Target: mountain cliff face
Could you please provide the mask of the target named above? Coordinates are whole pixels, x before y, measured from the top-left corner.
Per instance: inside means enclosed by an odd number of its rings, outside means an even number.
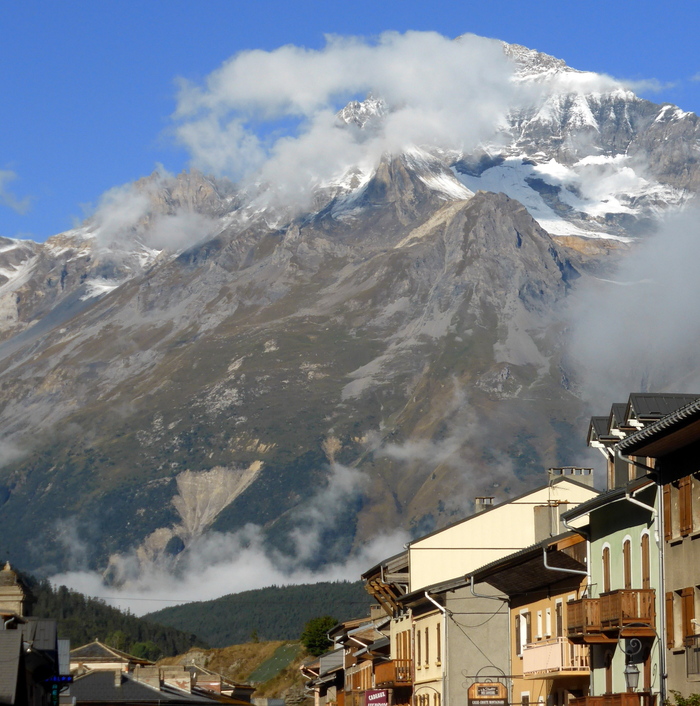
[[[314,207],[301,214],[266,205],[262,196],[193,172],[172,179],[155,175],[134,185],[129,203],[138,202],[137,216],[117,229],[111,216],[40,243],[0,241],[0,409],[6,462],[0,470],[0,511],[5,553],[25,567],[50,572],[66,568],[75,552],[74,533],[80,534],[84,561],[118,581],[125,578],[119,556],[132,550],[137,564],[172,566],[203,534],[259,525],[268,543],[313,568],[339,558],[391,527],[425,532],[466,511],[474,494],[502,496],[541,482],[543,467],[577,462],[583,410],[562,353],[562,322],[557,314],[576,280],[623,252],[631,238],[648,230],[657,212],[686,202],[697,193],[697,118],[674,107],[653,105],[616,86],[602,91],[599,80],[523,47],[505,46],[519,68],[518,80],[543,84],[539,104],[513,113],[498,142],[469,155],[416,147],[384,159],[370,172],[357,168],[319,190]],[[372,130],[387,112],[380,98],[348,104],[338,123]],[[315,540],[304,550],[297,538],[311,527]],[[196,245],[183,248],[173,234],[185,232]],[[322,512],[308,507],[319,498],[332,498]],[[26,549],[27,527],[36,541]]]

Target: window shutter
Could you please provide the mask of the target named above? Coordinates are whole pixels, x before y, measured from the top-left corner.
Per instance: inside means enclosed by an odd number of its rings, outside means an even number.
[[[683,644],[686,645],[691,644],[692,640],[687,639],[694,634],[694,629],[692,621],[694,618],[694,590],[693,586],[688,588],[684,588],[681,592],[682,608],[683,638]]]
[[[665,597],[666,619],[666,644],[668,649],[673,649],[675,643],[674,628],[674,609],[673,592],[666,592]]]
[[[519,657],[522,653],[522,649],[521,624],[521,617],[518,613],[515,616],[515,629],[514,629],[516,645],[516,653]]]
[[[671,493],[670,485],[667,484],[663,486],[663,502],[664,524],[664,539],[669,541],[672,537],[672,516]]]
[[[680,532],[682,536],[688,535],[692,530],[692,507],[691,480],[690,476],[686,476],[680,479],[679,486],[679,500],[680,522]]]

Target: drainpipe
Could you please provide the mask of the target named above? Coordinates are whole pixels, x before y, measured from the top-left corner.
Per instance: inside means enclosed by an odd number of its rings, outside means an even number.
[[[589,573],[588,570],[580,570],[570,569],[559,567],[550,566],[547,562],[547,556],[546,547],[543,547],[543,555],[544,567],[549,570],[584,575],[588,577]]]
[[[449,704],[449,695],[447,691],[448,685],[448,681],[446,677],[446,668],[449,664],[449,658],[446,647],[447,643],[447,610],[429,595],[428,591],[424,591],[425,598],[435,605],[442,614],[442,618],[443,628],[441,638],[441,662],[445,663],[445,667],[441,666],[442,676],[442,703],[446,706]]]

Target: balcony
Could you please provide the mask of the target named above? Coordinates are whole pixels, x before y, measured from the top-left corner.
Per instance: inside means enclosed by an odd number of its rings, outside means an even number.
[[[585,598],[571,601],[566,604],[567,616],[567,635],[570,640],[577,642],[595,643],[602,642],[614,642],[616,639],[605,635],[602,631],[600,616],[600,604],[599,599]]]
[[[541,678],[544,674],[551,678],[581,675],[586,675],[590,674],[589,659],[589,649],[587,645],[575,644],[565,637],[559,637],[542,642],[527,644],[523,651],[523,677],[528,678]]]
[[[655,633],[655,591],[651,589],[622,589],[600,594],[600,623],[603,631],[620,631],[626,637],[653,637]]]
[[[373,674],[371,661],[366,661],[345,669],[345,692],[362,692],[373,688]]]
[[[375,686],[378,688],[389,688],[399,686],[404,686],[412,684],[412,679],[411,660],[391,660],[393,661],[375,664]]]
[[[628,692],[624,693],[617,693],[607,694],[600,696],[590,696],[578,698],[573,698],[569,700],[569,706],[656,706],[656,695],[648,692]]]

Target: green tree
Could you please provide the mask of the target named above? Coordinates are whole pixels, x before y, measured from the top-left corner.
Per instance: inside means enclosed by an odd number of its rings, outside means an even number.
[[[155,661],[162,656],[162,651],[156,644],[151,641],[147,641],[145,642],[138,642],[131,645],[129,652],[134,656],[152,661]]]
[[[311,655],[318,656],[325,652],[332,644],[328,638],[327,634],[337,623],[336,619],[328,615],[320,617],[316,617],[308,621],[300,637],[300,641]]]

